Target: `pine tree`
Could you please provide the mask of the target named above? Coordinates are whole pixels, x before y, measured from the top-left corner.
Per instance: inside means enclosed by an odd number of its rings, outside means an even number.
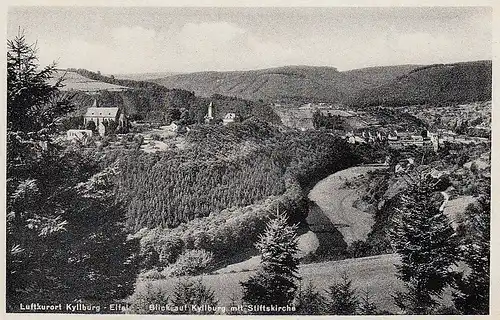
[[[448,218],[439,208],[439,204],[434,201],[432,196],[435,191],[435,184],[428,175],[412,179],[410,187],[401,197],[401,205],[395,219],[394,228],[391,233],[392,246],[401,258],[401,263],[397,265],[398,277],[405,282],[406,292],[400,292],[395,295],[396,304],[406,313],[413,314],[430,314],[438,304],[436,299],[442,293],[444,288],[453,283],[456,273],[453,269],[457,262],[458,254],[458,248],[457,237]]]
[[[259,239],[256,246],[261,253],[261,263],[257,273],[245,282],[242,283],[243,289],[243,299],[246,303],[254,305],[275,305],[283,307],[292,304],[297,287],[296,281],[300,279],[298,273],[298,259],[296,255],[298,251],[298,238],[296,233],[297,225],[288,226],[288,219],[285,214],[278,212],[276,217],[268,222],[265,232]]]
[[[10,132],[37,132],[43,129],[45,132],[54,130],[55,125],[55,121],[72,110],[72,105],[66,100],[59,100],[58,90],[62,85],[61,78],[52,85],[48,83],[55,69],[55,64],[47,66],[40,71],[38,67],[37,49],[35,44],[28,45],[24,35],[21,31],[13,40],[8,40],[7,63],[7,127]]]
[[[464,314],[489,314],[490,268],[490,197],[489,192],[478,199],[478,204],[472,204],[466,209],[465,216],[465,222],[463,227],[464,239],[461,248],[461,254],[462,260],[470,267],[470,272],[465,276],[460,277],[455,286],[458,291],[454,295],[454,303],[456,308]]]
[[[356,295],[355,289],[352,288],[352,281],[348,278],[347,274],[343,273],[341,280],[342,281],[331,284],[326,292],[327,294],[326,298],[325,307],[327,314],[340,315],[355,315],[357,311],[359,305],[359,301]]]
[[[138,247],[137,240],[128,241],[123,228],[124,208],[112,196],[111,176],[115,173],[110,168],[101,172],[92,154],[82,154],[82,150],[66,148],[53,141],[57,120],[69,109],[66,104],[53,103],[58,89],[45,83],[52,75],[53,66],[39,71],[36,62],[36,48],[26,44],[24,36],[19,36],[8,42],[8,80],[7,177],[7,252],[6,257],[7,311],[18,311],[20,302],[35,301],[42,303],[60,303],[78,300],[109,301],[129,295],[133,289],[136,272],[134,254]]]
[[[325,314],[324,310],[324,306],[325,300],[321,293],[317,291],[314,285],[310,281],[305,287],[299,286],[296,294],[295,305],[297,314],[308,315],[316,315]]]
[[[372,297],[368,291],[363,291],[359,299],[359,307],[358,305],[359,312],[357,312],[361,315],[378,315],[382,314],[379,310],[376,304],[373,302]]]

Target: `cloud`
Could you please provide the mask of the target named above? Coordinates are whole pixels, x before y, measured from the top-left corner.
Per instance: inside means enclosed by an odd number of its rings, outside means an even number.
[[[225,22],[204,22],[202,23],[186,23],[181,29],[178,36],[182,43],[187,47],[197,47],[209,45],[210,46],[225,45],[237,37],[245,34],[245,30],[235,25]]]
[[[229,70],[253,69],[284,65],[300,64],[332,66],[344,70],[368,66],[402,64],[425,64],[484,59],[484,45],[490,36],[487,32],[477,32],[475,37],[464,34],[429,30],[408,30],[396,27],[386,29],[382,32],[347,33],[324,30],[313,32],[307,37],[280,37],[258,32],[249,27],[244,28],[235,23],[219,21],[215,22],[187,22],[170,25],[166,28],[149,29],[142,26],[123,26],[112,28],[96,37],[72,37],[70,41],[39,40],[41,62],[48,63],[60,57],[60,67],[85,68],[111,74],[139,72]]]
[[[156,34],[155,30],[149,29],[144,28],[140,26],[127,27],[126,25],[121,27],[115,28],[112,29],[111,34],[113,40],[122,44],[125,43],[132,43],[136,41],[143,42],[151,41],[155,39]]]

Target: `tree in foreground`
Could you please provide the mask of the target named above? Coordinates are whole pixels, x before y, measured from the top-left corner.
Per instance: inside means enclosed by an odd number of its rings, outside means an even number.
[[[359,304],[359,301],[354,288],[352,288],[352,281],[348,278],[347,274],[343,274],[341,280],[330,285],[326,292],[327,294],[325,304],[325,309],[327,314],[340,315],[356,315]]]
[[[297,257],[298,249],[297,225],[289,225],[287,216],[285,214],[278,212],[275,218],[269,221],[265,230],[257,242],[256,246],[261,253],[261,263],[257,273],[245,282],[242,283],[243,289],[243,301],[252,305],[275,305],[281,307],[291,306],[297,289],[297,281],[301,278],[298,274],[298,263],[299,261]]]
[[[136,272],[134,254],[138,247],[137,240],[129,241],[123,227],[124,211],[120,203],[115,201],[112,195],[112,168],[101,171],[91,153],[84,155],[80,149],[68,149],[54,142],[53,135],[61,118],[70,108],[70,101],[57,101],[59,83],[53,86],[47,84],[54,70],[53,65],[39,71],[36,62],[36,47],[26,44],[25,37],[21,35],[8,42],[7,65],[8,116],[7,143],[6,285],[7,311],[12,312],[19,311],[20,302],[61,303],[81,300],[88,301],[109,301],[127,296],[133,289]]]
[[[490,270],[490,208],[491,202],[489,192],[478,199],[478,203],[469,205],[465,212],[465,220],[462,228],[463,242],[461,248],[461,258],[467,264],[470,269],[469,273],[458,279],[455,287],[458,291],[454,295],[454,303],[456,308],[463,314],[489,314],[489,308]]]
[[[317,291],[314,285],[310,282],[305,286],[299,286],[299,287],[296,293],[295,305],[297,314],[308,315],[316,315],[325,314],[324,309],[324,305],[325,301],[324,298],[319,291]]]
[[[391,235],[392,244],[396,252],[400,255],[401,263],[397,266],[398,278],[404,281],[406,290],[395,295],[395,303],[407,314],[433,314],[438,306],[437,299],[446,287],[452,284],[457,274],[453,269],[458,261],[458,245],[457,236],[454,231],[447,216],[439,210],[440,204],[433,198],[437,183],[428,176],[414,177],[408,191],[401,196],[401,203]]]

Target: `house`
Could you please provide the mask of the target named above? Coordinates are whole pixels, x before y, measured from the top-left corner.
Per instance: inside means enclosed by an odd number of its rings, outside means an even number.
[[[228,124],[236,121],[237,117],[235,113],[227,113],[224,118],[223,121],[223,125],[227,125]]]
[[[399,149],[408,146],[414,146],[426,148],[430,148],[434,147],[436,149],[435,143],[433,138],[432,140],[428,133],[424,136],[421,134],[413,134],[408,132],[404,132],[400,133],[401,132],[394,131],[395,135],[389,134],[388,139],[389,146],[395,149]]]
[[[71,129],[67,131],[67,140],[74,141],[79,140],[77,141],[81,141],[85,143],[88,139],[92,137],[92,130],[91,130]]]

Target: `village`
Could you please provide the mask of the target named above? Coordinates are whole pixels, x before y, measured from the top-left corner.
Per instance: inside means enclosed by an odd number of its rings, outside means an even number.
[[[272,105],[284,125],[304,131],[315,129],[313,121],[314,113],[318,113],[327,118],[335,117],[348,124],[350,130],[332,130],[334,134],[342,137],[352,144],[366,144],[383,143],[394,149],[402,149],[409,146],[413,146],[437,151],[445,143],[473,144],[488,143],[489,139],[483,136],[471,136],[464,133],[460,134],[449,129],[437,128],[433,131],[427,130],[398,130],[390,126],[385,126],[381,124],[379,119],[369,112],[361,110],[353,110],[338,104],[334,105],[323,103],[307,103],[297,107],[291,107],[277,103]],[[67,130],[66,135],[66,140],[81,143],[85,145],[91,141],[102,144],[103,138],[111,136],[114,146],[118,147],[122,141],[134,137],[134,141],[140,141],[142,150],[149,152],[164,151],[170,148],[183,148],[183,140],[182,136],[191,130],[190,126],[173,120],[168,124],[157,124],[141,121],[130,121],[121,107],[107,107],[100,106],[98,100],[94,98],[92,106],[88,107],[83,117],[83,122],[80,127]],[[214,106],[211,101],[208,106],[204,120],[205,125],[227,125],[241,121],[241,117],[235,112],[226,113],[222,119],[215,119]],[[410,113],[417,113],[421,118],[423,111],[414,107],[404,107],[401,112]],[[476,119],[474,129],[491,129],[486,125],[478,126]],[[437,109],[431,117],[426,116],[432,120],[436,117],[435,113],[441,111]],[[465,106],[457,110],[463,114]]]

